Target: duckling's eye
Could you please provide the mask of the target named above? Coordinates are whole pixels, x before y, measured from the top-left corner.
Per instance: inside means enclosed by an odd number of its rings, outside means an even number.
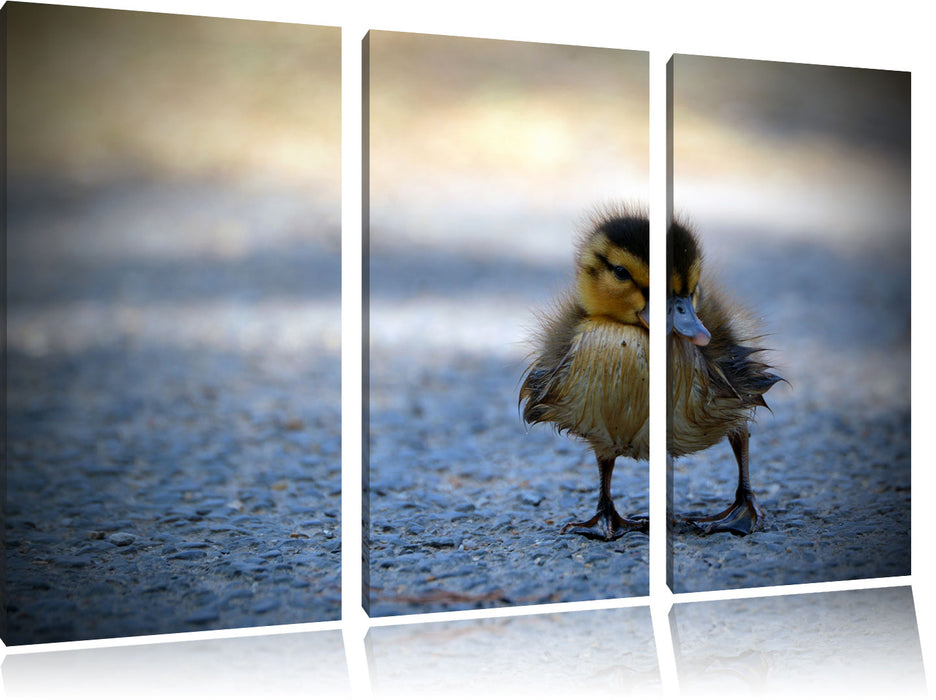
[[[616,278],[621,281],[625,281],[631,279],[631,276],[627,270],[622,266],[620,265],[612,267],[612,271]]]

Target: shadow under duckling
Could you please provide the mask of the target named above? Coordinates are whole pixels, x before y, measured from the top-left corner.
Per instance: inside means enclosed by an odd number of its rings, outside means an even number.
[[[668,388],[667,453],[674,458],[707,449],[727,437],[737,462],[739,474],[735,500],[727,509],[715,515],[688,518],[689,522],[705,533],[724,531],[739,535],[746,535],[760,528],[764,519],[749,482],[749,424],[758,406],[768,408],[762,395],[782,378],[770,372],[771,368],[760,360],[762,348],[746,345],[756,338],[747,327],[750,323],[743,312],[728,301],[702,274],[702,256],[697,237],[686,225],[675,221],[667,231],[667,267],[670,275],[667,294]]]
[[[559,300],[557,306],[543,317],[535,358],[527,369],[520,393],[520,403],[526,402],[522,416],[527,424],[551,422],[559,433],[566,432],[584,439],[594,452],[598,464],[600,485],[596,514],[586,521],[568,523],[561,529],[597,539],[614,540],[632,530],[648,532],[648,517],[623,517],[616,511],[611,494],[611,480],[616,458],[624,456],[639,460],[648,458],[649,376],[648,370],[649,348],[649,222],[644,213],[612,208],[595,215],[577,250],[575,289]]]

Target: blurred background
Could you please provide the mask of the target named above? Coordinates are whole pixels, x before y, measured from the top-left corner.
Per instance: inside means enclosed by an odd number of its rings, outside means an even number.
[[[340,31],[334,28],[14,3],[6,5],[8,115],[7,284],[7,644],[337,619],[339,611],[340,541]]]
[[[367,39],[369,232],[368,252],[369,412],[369,558],[365,599],[373,615],[639,595],[647,593],[647,537],[636,532],[612,545],[557,535],[562,523],[594,512],[598,482],[594,458],[583,445],[542,427],[526,432],[516,407],[537,313],[571,282],[576,237],[592,208],[607,203],[646,204],[648,189],[648,55],[641,52],[371,31]],[[647,463],[621,462],[613,484],[623,510],[647,512]]]
[[[757,320],[764,335],[755,344],[772,349],[768,358],[789,384],[778,384],[765,396],[772,411],[758,410],[751,445],[751,480],[768,520],[764,531],[747,538],[701,538],[684,530],[674,541],[673,580],[677,592],[910,574],[910,73],[679,55],[672,58],[674,213],[692,223],[700,236],[709,275]],[[726,445],[675,462],[675,512],[719,512],[731,502],[738,477],[734,459]]]
[[[903,72],[680,55],[673,58],[675,210],[708,227],[757,229],[760,233],[813,242],[818,234],[823,244],[851,247],[871,245],[875,241],[909,245],[910,74]]]
[[[570,227],[595,203],[629,201],[646,204],[649,167],[648,56],[643,52],[386,32],[370,32],[370,152],[369,169],[372,245],[379,251],[392,248],[413,251],[408,244],[506,263],[511,260],[569,263]]]
[[[51,173],[89,185],[129,176],[255,181],[301,190],[331,202],[340,195],[336,174],[339,163],[340,32],[335,28],[85,8],[10,4],[9,60],[10,126],[17,138],[9,140],[10,169],[48,177]]]

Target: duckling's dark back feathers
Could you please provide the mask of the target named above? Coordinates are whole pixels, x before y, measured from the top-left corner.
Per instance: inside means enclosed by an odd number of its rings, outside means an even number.
[[[698,265],[701,259],[701,252],[695,237],[690,230],[679,222],[674,221],[668,229],[667,244],[667,265],[671,274],[679,279],[683,285],[688,284],[691,276],[690,271],[692,267]],[[687,295],[691,291],[687,288],[670,290],[669,291],[678,295]]]

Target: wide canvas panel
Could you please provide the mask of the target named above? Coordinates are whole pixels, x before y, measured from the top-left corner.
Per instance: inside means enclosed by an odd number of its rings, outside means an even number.
[[[594,514],[599,485],[595,459],[586,445],[541,425],[525,429],[517,404],[538,315],[572,285],[577,233],[594,207],[627,201],[645,205],[648,191],[648,55],[641,52],[371,31],[365,41],[365,401],[364,604],[371,616],[646,595],[648,588],[648,541],[645,533],[632,532],[614,541],[595,541],[559,530],[565,523]],[[620,511],[647,515],[647,462],[620,458],[611,486]]]
[[[669,507],[674,518],[669,545],[669,584],[678,592],[908,575],[910,571],[910,73],[678,55],[669,64],[672,216],[695,230],[702,252],[701,301],[724,292],[723,319],[712,323],[740,328],[734,341],[713,330],[698,369],[730,387],[692,415],[672,408],[668,421],[701,424],[750,389],[738,347],[766,347],[765,353],[748,356],[772,367],[747,370],[782,376],[766,393],[750,424],[749,479],[764,520],[759,530],[740,538],[724,532],[701,535],[710,522],[691,522],[700,515],[714,515],[733,504],[739,471],[728,441],[675,458],[669,473]],[[668,365],[676,360],[670,340]]]
[[[340,612],[340,31],[334,28],[11,3],[6,8],[7,217],[6,244],[5,562],[7,645],[332,620]]]

